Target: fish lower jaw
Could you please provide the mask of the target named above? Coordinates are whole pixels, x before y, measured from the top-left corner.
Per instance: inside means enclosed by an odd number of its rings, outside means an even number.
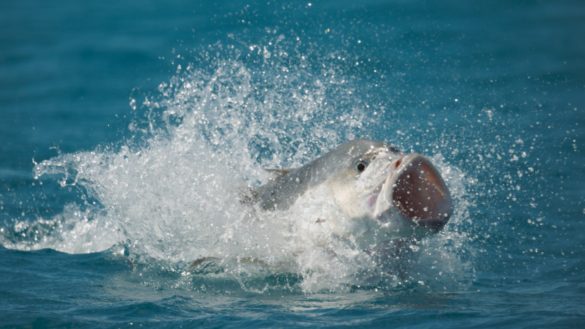
[[[373,217],[377,219],[382,222],[388,221],[386,218],[389,212],[392,211],[393,205],[391,198],[392,186],[392,177],[389,177],[386,181],[379,186],[378,191],[376,195],[376,199],[372,209],[373,213]]]

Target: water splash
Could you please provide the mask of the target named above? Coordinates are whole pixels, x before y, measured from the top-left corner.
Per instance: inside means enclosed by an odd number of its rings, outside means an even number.
[[[142,103],[143,117],[139,116],[130,125],[131,138],[117,147],[104,147],[94,151],[65,154],[36,164],[35,177],[57,176],[62,186],[77,186],[95,203],[83,203],[82,208],[70,204],[56,218],[16,223],[12,231],[18,238],[3,234],[2,245],[19,249],[51,248],[70,253],[97,252],[122,245],[133,261],[139,263],[171,264],[174,272],[195,275],[192,262],[199,259],[215,259],[215,269],[206,272],[234,278],[243,289],[262,292],[266,290],[252,288],[246,278],[265,273],[292,273],[303,277],[299,284],[303,291],[344,290],[366,286],[395,286],[412,282],[423,285],[435,280],[445,287],[470,276],[472,264],[460,256],[460,250],[468,250],[466,234],[456,229],[468,217],[464,173],[446,163],[440,155],[434,156],[458,204],[456,212],[446,230],[434,238],[408,246],[411,251],[390,271],[382,270],[388,266],[361,249],[350,239],[340,238],[324,226],[314,226],[315,215],[343,216],[319,194],[285,212],[257,213],[239,201],[245,190],[266,180],[268,175],[262,168],[296,167],[348,139],[370,137],[372,131],[383,129],[383,111],[367,103],[357,84],[351,82],[325,57],[312,61],[305,55],[280,44],[286,37],[280,36],[267,46],[220,47],[224,55],[206,55],[204,63],[177,67],[177,73],[170,81],[159,86],[159,95],[144,97]],[[138,101],[132,98],[131,105],[134,109]]]

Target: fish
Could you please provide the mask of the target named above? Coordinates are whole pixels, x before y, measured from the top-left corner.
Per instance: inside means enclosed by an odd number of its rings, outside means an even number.
[[[385,142],[362,139],[347,142],[302,166],[294,169],[271,169],[272,177],[269,181],[253,190],[245,202],[254,204],[263,211],[285,211],[291,207],[300,199],[311,191],[319,188],[327,193],[348,220],[368,220],[380,223],[401,222],[396,227],[409,227],[408,232],[421,231],[434,233],[439,231],[446,225],[453,213],[453,201],[448,188],[439,171],[432,163],[430,159],[418,153],[404,153],[394,146]]]
[[[290,212],[297,214],[295,207],[304,208],[308,199],[319,196],[309,203],[314,211],[315,202],[333,201],[321,205],[327,217],[308,220],[313,226],[300,225],[302,234],[311,236],[312,228],[318,227],[317,232],[329,232],[334,239],[326,240],[325,244],[337,239],[349,242],[372,256],[381,257],[400,258],[409,252],[407,246],[414,245],[419,237],[439,232],[446,225],[453,213],[453,202],[448,188],[439,171],[426,156],[416,153],[407,154],[387,142],[360,139],[347,142],[300,167],[292,169],[267,169],[271,176],[263,185],[245,189],[240,197],[240,202],[251,210],[249,220],[262,217],[261,212]],[[204,273],[210,269],[221,268],[228,260],[218,257],[203,257],[192,263],[191,271]],[[243,256],[238,258],[238,265],[268,267],[268,264],[257,258]],[[337,253],[334,245],[323,247],[327,254],[336,257]],[[303,221],[303,217],[293,216],[296,220]],[[285,215],[270,218],[291,218]],[[329,211],[332,203],[337,209]],[[292,254],[303,253],[296,249]]]

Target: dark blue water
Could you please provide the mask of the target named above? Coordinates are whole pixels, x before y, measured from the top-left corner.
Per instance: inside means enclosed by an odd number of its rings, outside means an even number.
[[[441,327],[575,328],[585,326],[585,42],[585,6],[579,1],[496,1],[474,4],[463,1],[347,1],[198,3],[185,1],[62,1],[58,3],[27,0],[0,3],[0,326],[9,328],[154,327]],[[253,249],[254,243],[278,246],[270,234],[229,224],[238,220],[229,207],[233,163],[240,164],[243,181],[254,178],[254,168],[299,165],[346,139],[364,137],[390,141],[403,148],[427,154],[438,162],[455,194],[456,213],[443,232],[420,243],[420,249],[403,257],[398,276],[376,276],[373,282],[364,279],[352,261],[316,266],[310,259],[298,258],[286,270],[243,268],[239,265],[192,271],[189,262],[215,250],[236,257],[252,249],[267,260],[280,248]]]

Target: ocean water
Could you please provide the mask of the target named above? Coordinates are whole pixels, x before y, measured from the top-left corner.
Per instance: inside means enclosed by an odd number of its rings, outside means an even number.
[[[0,328],[250,327],[577,328],[585,326],[585,42],[585,5],[580,1],[357,1],[234,1],[226,2],[164,1],[47,1],[25,0],[0,3]],[[266,168],[298,167],[344,141],[358,138],[386,140],[405,150],[425,153],[438,165],[454,197],[455,214],[440,233],[424,238],[384,264],[372,260],[360,249],[310,225],[313,219],[330,211],[318,196],[289,211],[266,214],[252,221],[239,201],[242,190],[267,180]],[[204,257],[216,257],[215,261],[193,262]]]

